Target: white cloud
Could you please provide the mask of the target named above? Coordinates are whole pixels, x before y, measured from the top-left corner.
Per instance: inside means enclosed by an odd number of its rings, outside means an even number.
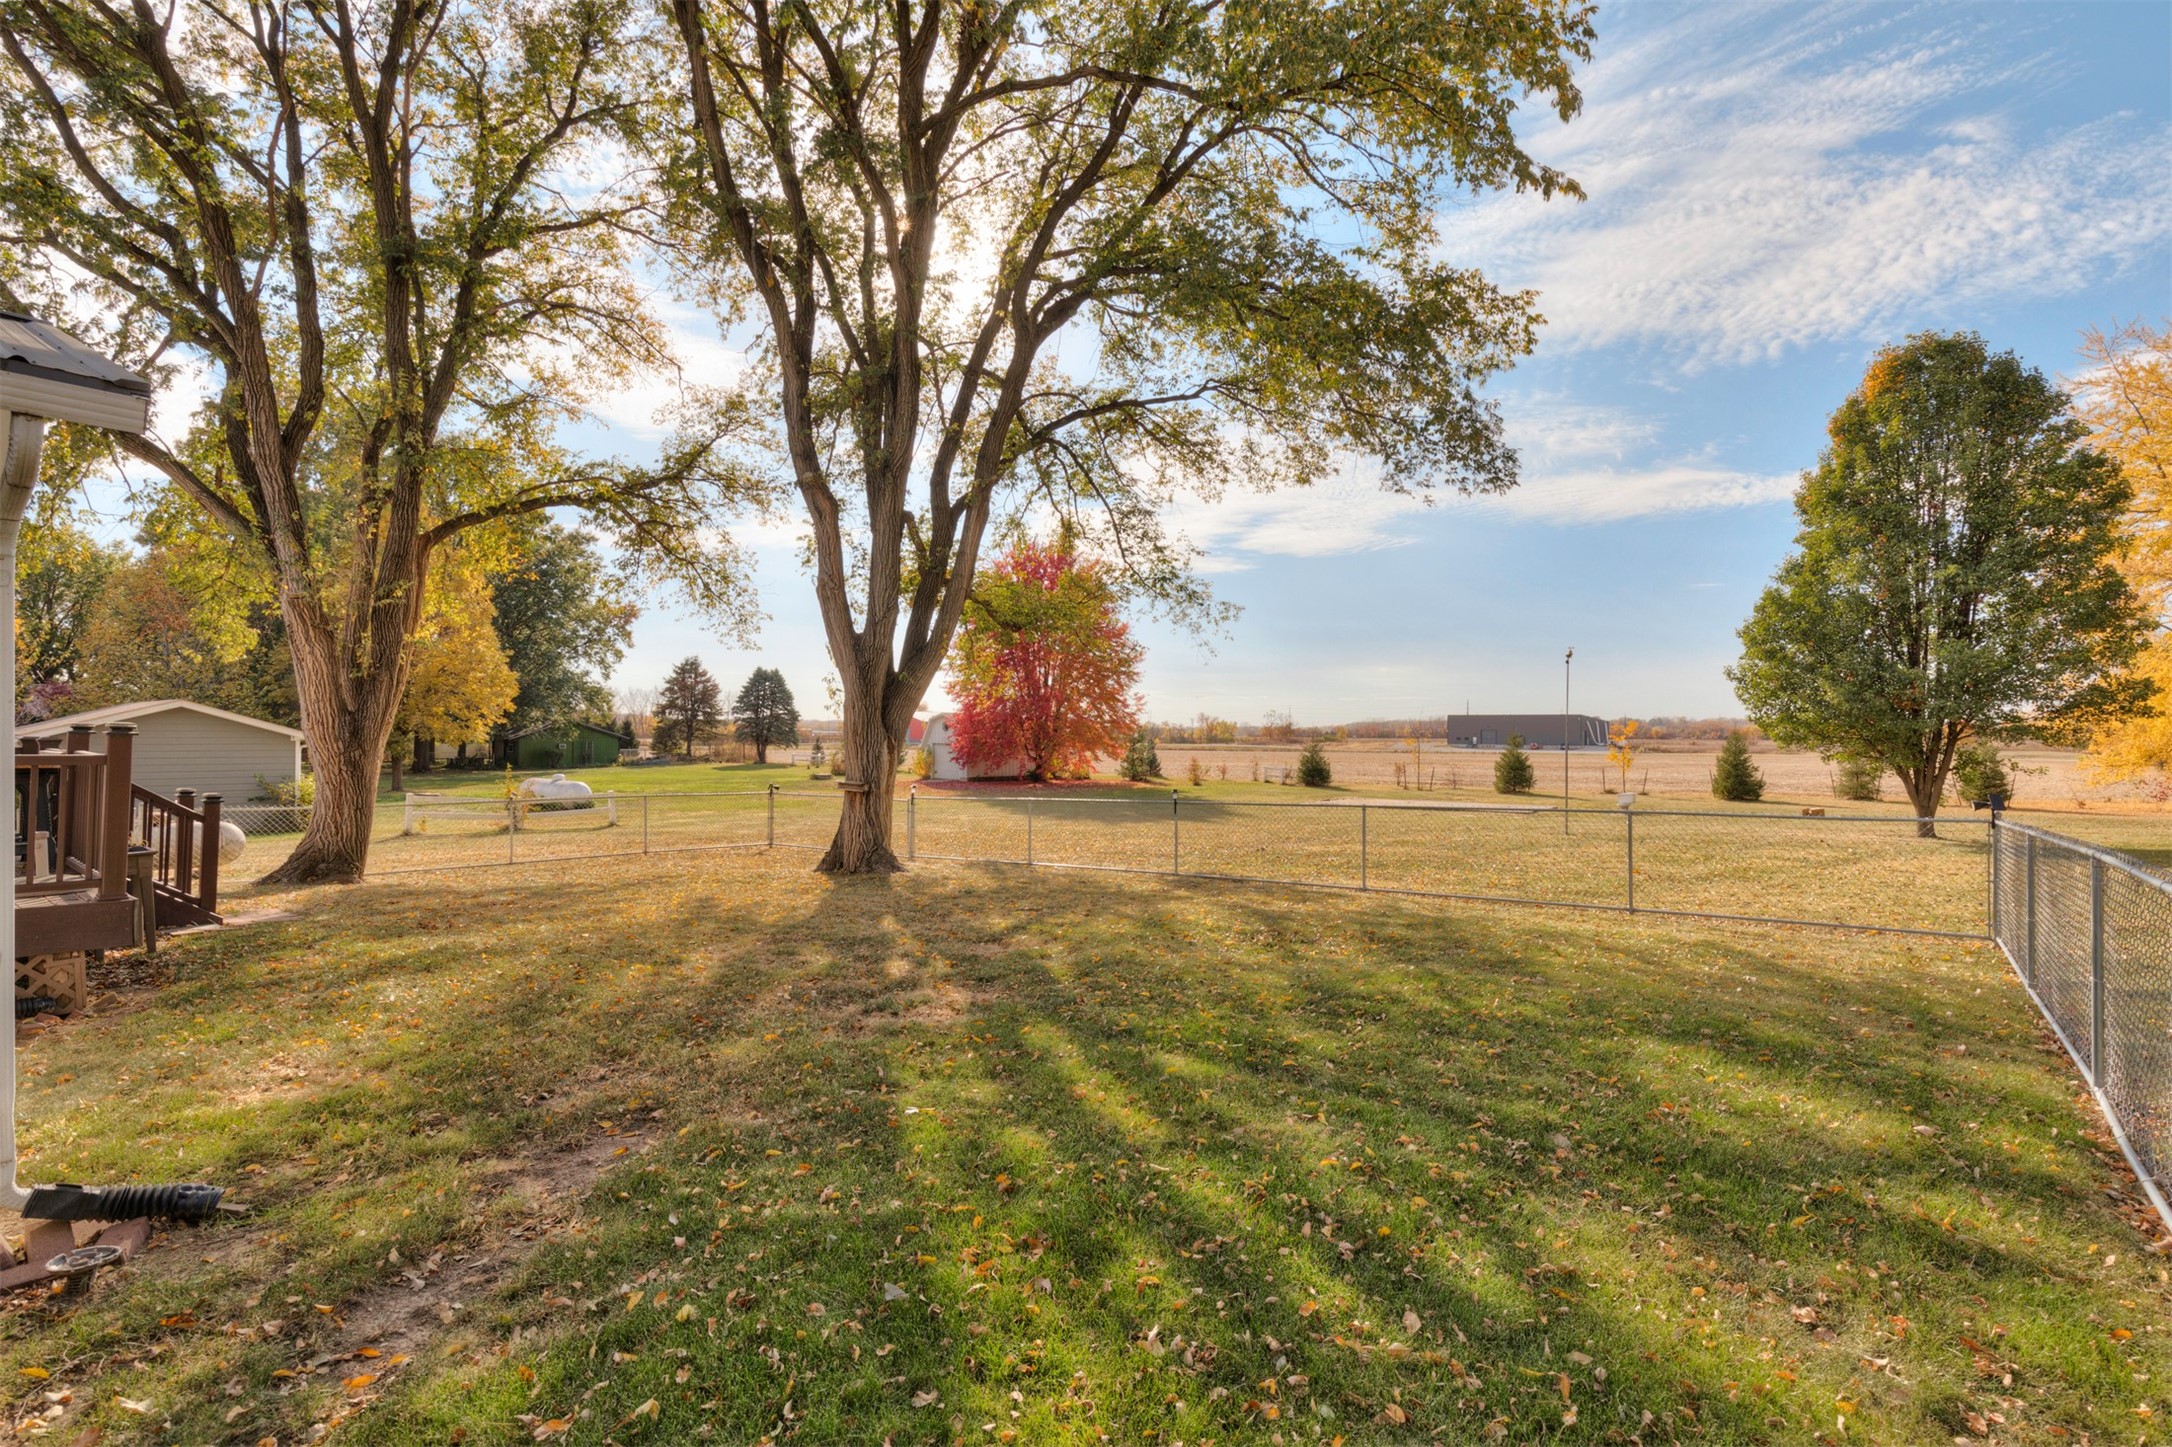
[[[1509,196],[1486,199],[1448,222],[1453,246],[1477,249],[1498,281],[1539,287],[1549,345],[1572,350],[1654,339],[1686,351],[1690,367],[1756,361],[1811,342],[1878,338],[1933,317],[1960,321],[1987,298],[2070,294],[2172,244],[2172,135],[2162,121],[2116,113],[2065,131],[2025,135],[1997,101],[2049,83],[2049,62],[1991,56],[1993,31],[2019,11],[1961,13],[1926,37],[1922,12],[1792,12],[1768,6],[1695,6],[1610,52],[1589,70],[1585,114],[1566,128],[1532,133],[1533,148],[1582,180],[1592,198],[1583,204]]]
[[[1658,451],[1662,430],[1653,415],[1618,406],[1575,402],[1549,393],[1506,397],[1503,407],[1508,437],[1519,453],[1521,482],[1510,492],[1470,500],[1461,505],[1510,517],[1554,523],[1610,522],[1635,517],[1762,505],[1786,501],[1792,494],[1795,479],[1727,468],[1708,457],[1669,456]]]
[[[1168,515],[1169,530],[1203,550],[1202,572],[1228,572],[1251,567],[1245,555],[1320,557],[1354,554],[1404,546],[1417,540],[1398,527],[1426,506],[1421,499],[1384,492],[1375,482],[1354,474],[1317,484],[1262,493],[1232,492],[1213,502],[1191,499],[1175,503]]]
[[[1663,463],[1642,467],[1604,468],[1538,473],[1527,472],[1521,485],[1509,493],[1478,500],[1472,505],[1519,518],[1560,523],[1606,522],[1648,516],[1772,504],[1789,500],[1797,483],[1793,477],[1757,474],[1688,463]]]

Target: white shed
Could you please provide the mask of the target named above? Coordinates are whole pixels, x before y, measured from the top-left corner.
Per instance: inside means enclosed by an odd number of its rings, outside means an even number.
[[[124,723],[135,727],[132,772],[134,783],[170,799],[181,789],[220,794],[225,804],[237,804],[265,795],[267,784],[290,783],[301,776],[304,736],[300,730],[184,700],[170,699],[125,704],[16,725],[15,736],[18,746],[25,740],[64,737],[72,727],[91,727],[93,750],[103,751],[105,727]]]
[[[953,754],[950,744],[951,735],[947,713],[935,716],[928,721],[920,745],[929,752],[931,760],[931,778],[941,781],[964,781],[970,779],[1016,778],[1022,775],[1024,768],[1022,760],[1011,760],[994,769],[969,770],[965,764]]]

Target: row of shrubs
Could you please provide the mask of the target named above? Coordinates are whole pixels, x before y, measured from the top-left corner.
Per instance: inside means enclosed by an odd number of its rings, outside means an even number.
[[[1133,735],[1119,764],[1120,776],[1134,782],[1144,782],[1161,777],[1161,765],[1154,739],[1144,729]],[[1295,771],[1296,782],[1303,787],[1328,787],[1332,782],[1332,770],[1321,742],[1316,740],[1307,744],[1300,754]],[[1188,780],[1194,787],[1203,785],[1206,777],[1204,768],[1195,754],[1188,762]],[[1253,781],[1259,782],[1258,764],[1254,762]],[[1290,782],[1289,772],[1285,771],[1284,782]]]
[[[2012,800],[2017,772],[1989,742],[1979,741],[1963,748],[1955,758],[1952,780],[1959,799],[1965,802],[1994,797]],[[1766,782],[1751,757],[1746,733],[1738,731],[1728,734],[1715,761],[1711,785],[1714,797],[1729,802],[1761,801]],[[1835,760],[1835,790],[1840,799],[1873,802],[1881,798],[1884,766],[1874,760],[1846,757]],[[1513,735],[1494,765],[1494,788],[1503,795],[1528,794],[1536,788],[1536,769],[1520,735]],[[1118,768],[1123,777],[1136,783],[1161,778],[1161,765],[1153,736],[1143,730],[1133,735]],[[1296,782],[1305,787],[1326,787],[1332,783],[1332,771],[1321,741],[1307,743],[1296,764]],[[1188,781],[1196,787],[1205,783],[1205,772],[1196,755],[1189,760]]]

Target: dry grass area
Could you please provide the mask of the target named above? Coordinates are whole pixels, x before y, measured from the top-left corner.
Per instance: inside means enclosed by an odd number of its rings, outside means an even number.
[[[300,916],[185,940],[100,1009],[25,1045],[23,1111],[31,1177],[107,1181],[210,1178],[255,1208],[247,1221],[171,1233],[86,1300],[16,1297],[0,1332],[0,1376],[16,1435],[66,1443],[1164,1443],[1656,1442],[2123,1443],[2165,1440],[2172,1284],[2134,1190],[2071,1073],[1992,950],[1954,942],[1716,927],[1090,874],[928,864],[892,880],[824,881],[798,852],[698,854],[432,876],[262,898]]]
[[[1496,750],[1427,746],[1418,751],[1395,743],[1367,741],[1329,745],[1326,749],[1337,783],[1356,788],[1394,787],[1396,765],[1404,765],[1406,785],[1414,786],[1421,772],[1429,787],[1447,793],[1491,793]],[[2165,808],[2138,784],[2097,784],[2088,778],[2075,751],[2026,747],[2011,752],[2026,771],[2017,797],[2029,809],[2163,813]],[[1655,800],[1711,801],[1710,780],[1718,744],[1650,744],[1639,750],[1629,772],[1628,787]],[[1294,776],[1299,746],[1163,744],[1159,750],[1164,769],[1172,779],[1183,780],[1194,755],[1214,780],[1277,781],[1286,768]],[[1753,751],[1773,801],[1810,804],[1838,804],[1831,767],[1816,754],[1759,746]],[[1570,751],[1568,773],[1572,797],[1584,803],[1611,798],[1622,788],[1621,776],[1598,751]],[[1534,751],[1541,795],[1561,796],[1562,754]],[[1898,786],[1888,778],[1884,795],[1891,804],[1904,802]]]

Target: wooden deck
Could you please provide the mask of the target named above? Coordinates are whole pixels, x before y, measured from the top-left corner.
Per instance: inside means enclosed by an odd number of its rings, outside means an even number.
[[[104,750],[94,750],[92,730],[78,727],[59,739],[23,739],[17,746],[15,776],[15,881],[18,960],[34,955],[121,949],[144,943],[155,929],[217,924],[219,797],[166,799],[131,783],[133,728],[125,724],[106,729]]]

